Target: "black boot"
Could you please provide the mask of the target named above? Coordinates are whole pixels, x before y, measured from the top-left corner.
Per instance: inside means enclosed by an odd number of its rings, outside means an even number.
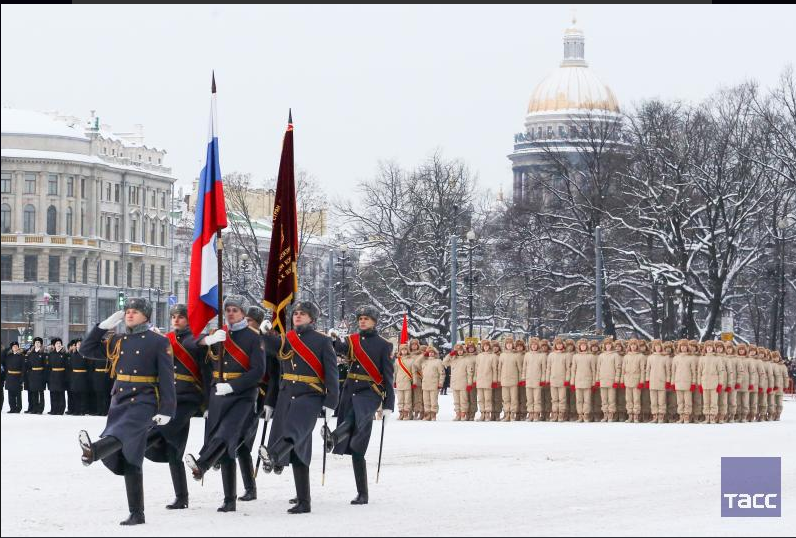
[[[344,441],[348,437],[350,436],[353,424],[347,421],[343,421],[332,433],[326,424],[321,428],[321,434],[323,439],[326,452],[331,453],[336,445]]]
[[[368,492],[367,473],[366,460],[362,457],[358,457],[354,456],[352,460],[357,491],[357,497],[351,501],[351,505],[359,505],[368,504]]]
[[[226,449],[226,445],[222,442],[211,452],[204,456],[200,456],[198,460],[191,454],[186,455],[184,459],[185,464],[191,469],[194,480],[201,481],[204,475],[209,469],[217,464],[225,453]]]
[[[143,493],[143,476],[141,470],[137,469],[136,471],[126,470],[124,475],[130,514],[128,518],[120,523],[120,525],[135,525],[145,523]]]
[[[245,501],[257,500],[257,490],[254,475],[254,471],[251,453],[244,449],[239,449],[238,456],[238,460],[240,468],[242,480],[245,490],[245,494],[237,498],[238,500]]]
[[[169,466],[176,498],[171,504],[166,505],[166,509],[184,509],[188,508],[188,497],[187,480],[185,470],[181,463],[178,459],[177,461],[169,461]]]
[[[79,434],[79,444],[83,452],[81,459],[84,465],[89,466],[94,462],[102,459],[121,449],[121,443],[116,437],[110,436],[99,439],[96,443],[92,443],[86,431],[82,429]]]
[[[288,513],[293,514],[307,513],[311,512],[310,488],[309,477],[309,467],[297,462],[293,462],[292,465],[298,502],[291,508],[287,510]]]
[[[282,472],[284,467],[274,462],[283,460],[290,452],[293,448],[293,443],[292,443],[283,439],[274,444],[270,451],[265,445],[260,446],[259,453],[263,463],[263,470],[267,473],[273,472],[278,475]]]
[[[235,459],[222,462],[221,467],[221,471],[224,496],[224,503],[216,510],[219,512],[232,512],[236,511],[236,482],[237,476]]]

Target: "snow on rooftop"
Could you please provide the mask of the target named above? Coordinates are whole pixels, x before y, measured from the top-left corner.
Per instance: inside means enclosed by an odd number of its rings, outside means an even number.
[[[81,128],[76,128],[69,125],[64,121],[57,119],[47,114],[39,112],[9,108],[3,108],[1,114],[2,134],[26,134],[64,137],[88,140]]]

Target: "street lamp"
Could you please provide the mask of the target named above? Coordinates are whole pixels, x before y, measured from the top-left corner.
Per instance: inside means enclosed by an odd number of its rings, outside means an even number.
[[[243,292],[246,293],[247,289],[247,285],[246,276],[249,266],[249,255],[245,252],[240,256],[241,264],[241,273],[243,282],[242,286],[243,288]]]
[[[472,229],[467,232],[466,236],[468,243],[469,271],[469,276],[468,280],[469,288],[469,337],[473,337],[473,249],[476,238],[475,232]]]
[[[346,294],[347,287],[346,278],[346,267],[351,267],[350,263],[350,259],[348,255],[348,247],[346,244],[342,244],[339,249],[342,255],[338,257],[338,261],[335,265],[341,268],[342,272],[341,279],[341,323],[344,324],[346,320],[345,316]]]

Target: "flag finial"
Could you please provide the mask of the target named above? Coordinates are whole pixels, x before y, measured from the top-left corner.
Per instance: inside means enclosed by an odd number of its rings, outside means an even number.
[[[212,78],[211,91],[214,95],[216,92],[216,84],[214,74],[214,69],[212,72]]]
[[[289,108],[289,116],[288,123],[290,124],[294,123],[292,121],[292,108]]]

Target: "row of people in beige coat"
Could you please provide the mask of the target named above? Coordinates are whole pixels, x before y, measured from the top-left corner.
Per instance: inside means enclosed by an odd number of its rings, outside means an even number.
[[[438,391],[444,380],[444,366],[450,367],[456,420],[473,420],[478,406],[481,412],[479,420],[553,420],[649,422],[714,423],[780,420],[784,390],[788,382],[787,370],[778,352],[755,346],[717,341],[700,342],[685,340],[671,342],[635,340],[553,340],[552,348],[547,340],[531,338],[526,349],[525,342],[508,337],[502,342],[483,340],[477,353],[474,346],[457,345],[442,361],[434,348],[421,349],[418,343],[413,353],[411,344],[401,349],[396,366],[396,382],[402,419],[421,418],[434,420],[438,411]]]

